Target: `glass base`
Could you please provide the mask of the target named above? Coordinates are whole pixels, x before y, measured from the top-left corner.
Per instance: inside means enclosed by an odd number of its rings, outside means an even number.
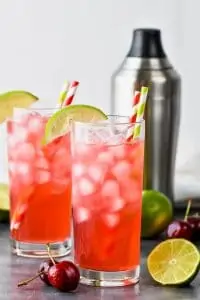
[[[12,253],[17,255],[20,256],[26,257],[45,258],[49,257],[48,255],[47,248],[45,244],[39,244],[20,242],[16,241],[12,239],[11,242],[11,249]],[[51,252],[52,257],[62,257],[70,254],[71,250],[71,239],[69,239],[63,242],[53,243],[49,244]]]
[[[139,265],[133,269],[128,271],[110,272],[96,271],[80,268],[80,274],[81,276],[80,283],[87,285],[89,285],[99,287],[117,287],[131,285],[135,284],[139,282],[140,269]]]

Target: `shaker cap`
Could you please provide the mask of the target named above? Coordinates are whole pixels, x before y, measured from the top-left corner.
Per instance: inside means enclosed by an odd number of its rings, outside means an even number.
[[[132,57],[151,58],[164,58],[167,56],[166,55],[163,48],[161,40],[161,31],[158,29],[142,28],[138,28],[133,31],[133,35],[132,44],[130,49],[127,55],[127,57]]]

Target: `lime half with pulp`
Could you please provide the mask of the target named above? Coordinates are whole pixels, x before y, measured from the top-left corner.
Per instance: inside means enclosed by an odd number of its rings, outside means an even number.
[[[157,282],[163,285],[185,285],[190,283],[196,276],[199,270],[200,260],[200,255],[198,250],[196,246],[189,241],[184,239],[169,239],[157,245],[152,251],[149,255],[147,259],[147,266],[150,274],[153,279]]]
[[[72,121],[87,122],[106,120],[107,118],[106,114],[101,110],[100,109],[93,106],[87,105],[78,104],[76,105],[71,105],[63,108],[58,111],[50,117],[46,125],[45,130],[44,143],[48,143],[52,141],[54,139],[68,132],[70,126],[70,122]]]
[[[1,183],[0,184],[0,221],[8,221],[9,219],[9,189],[7,184]]]

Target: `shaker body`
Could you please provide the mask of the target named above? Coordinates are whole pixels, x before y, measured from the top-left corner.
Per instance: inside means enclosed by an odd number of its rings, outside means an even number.
[[[111,100],[111,113],[123,115],[127,116],[131,114],[132,105],[134,90],[139,90],[141,86],[148,86],[149,90],[145,113],[145,131],[146,135],[145,142],[145,158],[144,181],[144,189],[154,189],[162,192],[173,201],[174,194],[173,192],[175,160],[180,119],[180,96],[181,84],[180,77],[165,58],[159,59],[151,58],[147,60],[141,58],[127,57],[119,69],[112,75]]]

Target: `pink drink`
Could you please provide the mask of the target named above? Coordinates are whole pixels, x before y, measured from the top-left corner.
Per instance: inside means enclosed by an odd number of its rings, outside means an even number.
[[[44,146],[42,144],[42,140],[44,136],[44,130],[48,117],[42,116],[38,113],[33,112],[22,116],[19,120],[8,121],[8,147],[9,169],[10,184],[11,206],[11,237],[15,242],[35,244],[58,243],[66,241],[70,234],[71,196],[71,164],[70,141],[69,135],[58,138],[49,144]]]
[[[139,140],[134,142],[111,146],[98,144],[95,145],[79,143],[75,143],[75,149],[73,169],[74,190],[73,201],[74,235],[75,247],[75,260],[82,270],[82,275],[87,277],[86,283],[91,284],[87,274],[84,270],[107,272],[132,271],[138,268],[140,261],[140,237],[143,172],[144,142]],[[126,284],[124,280],[118,285],[126,285],[134,282],[134,278],[129,280]]]

